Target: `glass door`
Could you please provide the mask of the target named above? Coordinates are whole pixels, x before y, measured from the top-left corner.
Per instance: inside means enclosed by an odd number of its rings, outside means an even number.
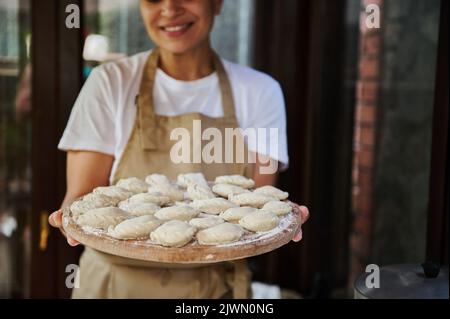
[[[32,123],[31,118],[32,103],[31,96],[32,90],[30,56],[31,24],[30,0],[0,0],[0,7],[0,172],[0,298],[23,297],[27,296],[27,277],[29,265],[30,249],[31,179],[31,163],[30,159]]]

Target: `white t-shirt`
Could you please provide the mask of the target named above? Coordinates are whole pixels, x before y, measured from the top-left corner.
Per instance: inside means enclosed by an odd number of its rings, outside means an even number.
[[[115,171],[131,134],[136,114],[135,99],[138,94],[143,69],[150,51],[147,51],[115,62],[102,65],[94,69],[85,83],[74,105],[66,128],[58,146],[60,150],[93,151],[111,155],[115,157],[110,179],[114,176]],[[283,94],[279,84],[272,77],[247,67],[222,60],[231,83],[235,104],[237,121],[242,129],[253,128],[277,128],[277,134],[272,130],[267,130],[266,139],[267,145],[275,140],[278,147],[261,147],[261,141],[247,140],[249,150],[268,156],[280,162],[282,170],[287,168],[288,160],[285,107]],[[169,76],[158,68],[154,86],[155,113],[164,116],[173,116],[195,112],[211,117],[223,117],[223,112],[218,77],[216,73],[195,81],[179,81]]]

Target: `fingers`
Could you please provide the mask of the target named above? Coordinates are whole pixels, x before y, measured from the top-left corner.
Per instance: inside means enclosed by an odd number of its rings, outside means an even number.
[[[308,220],[310,215],[309,213],[309,209],[305,206],[300,206],[301,221],[303,225],[307,220]]]
[[[67,239],[68,244],[73,247],[78,246],[80,243],[72,238],[68,236]]]
[[[62,226],[62,212],[63,211],[59,210],[50,215],[48,219],[50,225],[56,228],[61,228]],[[73,247],[79,245],[80,243],[72,238],[68,236],[67,237],[67,241],[69,245]],[[64,235],[64,231],[62,231],[63,233]]]
[[[300,227],[299,229],[293,238],[294,243],[295,242],[298,242],[302,240],[302,231]]]
[[[62,212],[63,211],[59,210],[50,215],[48,219],[51,226],[58,228],[60,228],[62,225]]]

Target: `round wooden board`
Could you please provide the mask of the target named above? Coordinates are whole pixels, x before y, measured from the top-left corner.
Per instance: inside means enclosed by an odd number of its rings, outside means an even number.
[[[66,207],[63,211],[63,227],[68,235],[84,245],[103,252],[123,257],[140,260],[165,263],[196,264],[214,263],[241,259],[266,253],[274,250],[290,242],[300,224],[300,216],[299,205],[289,202],[293,206],[293,211],[289,214],[281,218],[279,226],[272,231],[260,233],[246,233],[241,240],[230,244],[212,246],[200,245],[195,240],[183,247],[177,248],[165,247],[151,243],[149,240],[118,240],[107,235],[102,231],[85,231],[74,222],[71,216],[70,208]]]

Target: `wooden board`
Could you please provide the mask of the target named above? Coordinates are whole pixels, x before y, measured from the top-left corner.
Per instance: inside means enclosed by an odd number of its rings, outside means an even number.
[[[73,221],[70,210],[68,207],[63,210],[63,227],[68,235],[84,245],[103,252],[123,257],[140,260],[167,263],[196,264],[213,263],[241,259],[266,253],[274,250],[290,242],[300,224],[300,214],[299,207],[296,203],[288,202],[293,206],[293,211],[289,214],[281,218],[278,227],[270,231],[261,233],[246,233],[239,241],[228,244],[212,246],[200,245],[195,240],[183,247],[179,248],[164,247],[159,245],[153,244],[148,240],[119,240],[108,236],[105,232],[97,230],[93,231],[85,231]]]

